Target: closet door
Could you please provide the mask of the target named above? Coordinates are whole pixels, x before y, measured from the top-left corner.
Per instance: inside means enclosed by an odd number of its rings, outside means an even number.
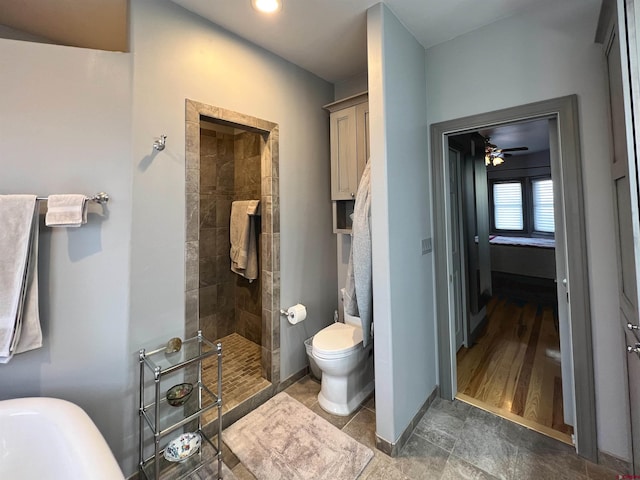
[[[638,325],[636,267],[636,258],[634,250],[634,223],[637,223],[637,189],[633,175],[629,174],[629,162],[625,118],[622,74],[620,48],[617,31],[613,30],[607,53],[611,120],[613,140],[613,154],[611,168],[614,196],[614,203],[616,226],[616,241],[618,261],[619,279],[620,316],[623,326],[629,324]],[[632,215],[635,210],[636,218]]]
[[[627,58],[626,42],[620,42],[619,30],[614,17],[606,47],[606,53],[609,85],[610,108],[613,142],[613,155],[611,165],[611,176],[614,194],[614,213],[616,224],[616,244],[619,278],[619,316],[622,334],[630,348],[627,357],[628,392],[630,401],[630,414],[634,472],[640,473],[640,360],[636,352],[639,336],[637,273],[638,247],[634,241],[640,231],[638,209],[638,191],[635,174],[637,167],[633,137],[625,115],[631,116],[631,92],[629,88],[627,62],[621,60]]]

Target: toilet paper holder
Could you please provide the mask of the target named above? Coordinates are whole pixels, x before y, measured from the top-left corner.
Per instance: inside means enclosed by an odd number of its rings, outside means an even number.
[[[282,316],[289,317],[290,313],[289,314],[289,309],[280,309],[280,315]]]
[[[305,320],[307,315],[306,307],[301,304],[297,304],[287,309],[280,309],[280,315],[285,316],[290,323],[294,325]]]

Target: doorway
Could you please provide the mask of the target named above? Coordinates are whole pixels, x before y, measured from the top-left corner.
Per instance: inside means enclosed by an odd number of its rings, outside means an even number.
[[[555,210],[561,210],[561,200],[554,201],[554,178],[551,171],[550,122],[545,118],[477,130],[470,133],[448,136],[452,237],[461,239],[451,247],[454,272],[451,284],[455,295],[467,292],[464,298],[456,299],[456,334],[457,398],[568,444],[572,444],[573,400],[571,395],[563,395],[563,389],[570,392],[573,384],[563,377],[561,365],[570,364],[570,342],[563,338],[565,347],[561,349],[561,335],[566,335],[566,309],[558,310],[558,273],[563,271],[562,265],[557,265],[555,251]]]
[[[186,162],[185,183],[186,205],[185,240],[185,336],[190,337],[200,330],[205,338],[214,343],[222,343],[223,357],[222,387],[224,392],[223,415],[245,404],[280,381],[279,334],[280,317],[279,310],[279,263],[278,126],[274,123],[187,99],[185,107],[186,129]],[[252,267],[240,268],[230,260],[230,247],[233,234],[232,209],[240,207],[245,215],[237,214],[239,221],[247,221],[248,234],[253,240],[246,254]],[[203,368],[203,383],[210,388],[217,382],[218,370],[205,361]],[[212,415],[204,418],[208,423],[216,416],[212,410]]]
[[[438,322],[439,362],[441,395],[450,400],[458,393],[455,300],[458,296],[452,283],[454,269],[452,248],[459,239],[451,227],[451,201],[448,189],[450,174],[448,155],[448,137],[526,121],[544,120],[550,124],[551,168],[553,177],[559,179],[554,188],[554,195],[561,201],[560,218],[556,217],[556,225],[563,226],[556,231],[557,275],[565,294],[559,296],[558,303],[566,306],[568,325],[558,327],[567,329],[569,362],[564,362],[563,376],[566,368],[574,387],[570,389],[573,409],[569,414],[574,419],[576,451],[582,456],[595,461],[597,457],[595,414],[595,399],[591,334],[591,323],[588,298],[588,286],[584,216],[577,118],[577,96],[570,96],[435,124],[431,126],[433,199],[434,203],[434,244],[436,285],[447,285],[436,291],[436,307]],[[478,295],[480,310],[486,308],[491,297],[491,278],[482,276]],[[478,249],[484,241],[489,244],[488,230],[486,235],[478,234]],[[484,162],[484,147],[478,147],[475,156]]]

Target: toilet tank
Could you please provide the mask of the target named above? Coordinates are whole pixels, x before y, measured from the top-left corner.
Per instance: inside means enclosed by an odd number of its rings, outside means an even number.
[[[347,324],[361,328],[362,328],[361,319],[361,318],[357,316],[353,316],[348,314],[344,310],[344,320],[345,324]]]
[[[349,315],[346,311],[344,301],[345,292],[345,288],[341,288],[340,292],[341,294],[342,307],[344,323],[362,328],[361,320],[360,317],[356,316]]]

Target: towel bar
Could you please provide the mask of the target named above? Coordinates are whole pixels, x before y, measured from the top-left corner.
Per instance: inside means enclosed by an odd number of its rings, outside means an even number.
[[[109,195],[104,192],[100,192],[95,195],[91,197],[88,197],[89,200],[100,204],[106,204],[109,200]],[[39,201],[47,201],[49,197],[37,197],[38,202]]]

